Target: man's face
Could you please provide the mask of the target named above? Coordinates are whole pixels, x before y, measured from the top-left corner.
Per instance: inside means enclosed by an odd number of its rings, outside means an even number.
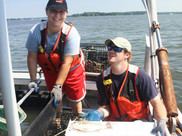
[[[67,11],[62,10],[58,9],[47,9],[46,11],[46,15],[47,13],[49,23],[54,26],[58,26],[62,25],[62,24],[65,20],[67,15]]]
[[[115,63],[120,63],[124,61],[127,61],[128,55],[129,54],[125,53],[124,49],[120,48],[119,52],[118,49],[116,50],[113,48],[119,48],[117,47],[112,43],[110,46],[110,48],[108,48],[108,60],[110,64]]]

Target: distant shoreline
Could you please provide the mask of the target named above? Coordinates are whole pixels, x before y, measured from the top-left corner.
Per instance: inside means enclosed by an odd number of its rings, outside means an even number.
[[[110,16],[125,15],[142,15],[146,14],[146,11],[133,11],[129,12],[107,12],[109,13],[103,12],[86,12],[78,14],[74,14],[70,16],[72,17],[76,17],[87,16]],[[158,14],[182,14],[182,12],[158,12]]]
[[[105,12],[87,12],[76,14],[70,15],[67,17],[82,17],[97,16],[112,16],[127,15],[144,15],[147,13],[144,11],[132,11],[130,12],[107,12],[109,13]],[[43,19],[47,17],[33,17],[31,18],[9,18],[6,20],[29,20],[38,18],[42,18]],[[158,12],[158,14],[170,14],[168,15],[177,14],[182,14],[182,12]]]

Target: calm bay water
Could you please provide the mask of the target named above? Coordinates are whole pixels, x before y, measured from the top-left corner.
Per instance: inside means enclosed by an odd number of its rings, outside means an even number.
[[[99,43],[103,44],[106,39],[110,38],[114,38],[118,36],[121,36],[126,38],[130,41],[132,45],[133,59],[132,63],[141,67],[144,68],[145,39],[145,35],[148,35],[148,21],[146,15],[128,15],[126,16],[110,16],[88,17],[68,17],[67,20],[73,22],[75,26],[79,32],[81,36],[81,43]],[[182,72],[182,56],[181,52],[182,46],[182,14],[177,15],[159,15],[159,20],[161,27],[161,34],[163,46],[168,49],[168,57],[170,65],[174,86],[176,96],[178,105],[181,111],[182,109],[182,90],[181,86]],[[12,63],[13,68],[27,68],[26,59],[27,51],[25,47],[26,40],[30,29],[33,25],[39,22],[42,19],[40,18],[32,20],[12,20],[8,21],[9,38],[10,44]]]

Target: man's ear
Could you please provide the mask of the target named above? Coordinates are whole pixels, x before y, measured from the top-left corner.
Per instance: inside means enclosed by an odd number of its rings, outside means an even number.
[[[130,52],[126,52],[125,55],[127,59],[129,58],[130,54]]]

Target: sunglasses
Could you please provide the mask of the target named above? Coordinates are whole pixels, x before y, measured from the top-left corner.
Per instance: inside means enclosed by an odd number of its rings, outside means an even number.
[[[109,52],[110,51],[113,49],[115,52],[120,52],[124,49],[116,46],[107,46]]]

